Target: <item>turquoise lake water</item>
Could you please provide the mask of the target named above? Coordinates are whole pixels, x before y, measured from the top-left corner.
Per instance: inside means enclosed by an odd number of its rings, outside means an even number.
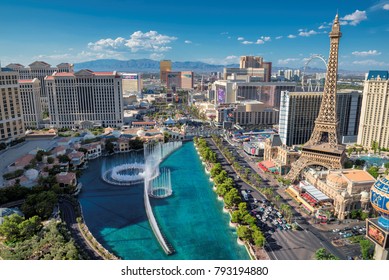
[[[237,244],[237,237],[235,228],[229,227],[229,215],[222,211],[223,205],[216,197],[211,184],[192,142],[189,142],[170,155],[160,166],[170,168],[172,184],[173,196],[163,199],[150,199],[155,216],[163,232],[176,251],[173,255],[167,256],[164,252],[155,238],[148,222],[144,208],[143,193],[143,184],[126,187],[110,185],[101,180],[100,172],[103,159],[98,159],[90,162],[89,166],[80,179],[83,184],[83,189],[79,196],[87,226],[101,244],[123,259],[146,260],[182,259],[193,260],[220,260],[249,259],[248,253],[244,247]],[[106,160],[113,161],[119,161],[123,160],[123,155],[118,155]]]

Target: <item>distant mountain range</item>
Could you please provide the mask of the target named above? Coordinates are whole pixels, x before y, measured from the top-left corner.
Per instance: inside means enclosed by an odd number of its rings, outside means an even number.
[[[133,72],[159,72],[159,61],[148,59],[134,59],[125,61],[112,59],[103,59],[99,60],[96,60],[79,63],[74,64],[75,70],[85,69],[89,69],[95,71],[112,71],[114,70],[124,72],[124,71]],[[239,64],[221,65],[217,65],[209,64],[201,62],[172,62],[172,71],[183,71],[206,72],[222,72],[224,67],[239,67]]]
[[[101,59],[99,60],[88,61],[74,64],[75,70],[88,69],[95,71],[112,71],[129,72],[152,73],[159,73],[159,61],[148,59],[135,59],[123,61],[124,60],[108,59]],[[232,68],[236,68],[240,66],[238,64],[220,65],[210,64],[202,62],[186,61],[188,62],[172,62],[172,71],[193,71],[196,73],[223,72],[223,68],[227,67]],[[365,72],[357,71],[351,71],[339,69],[339,73],[345,75],[363,75]],[[325,72],[326,69],[307,67],[306,74]],[[281,67],[273,66],[272,69],[273,72],[284,69],[299,69],[297,68]],[[302,66],[299,70],[304,71]]]

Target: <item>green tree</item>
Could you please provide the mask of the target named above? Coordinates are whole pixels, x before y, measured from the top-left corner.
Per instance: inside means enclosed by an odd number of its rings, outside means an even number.
[[[25,218],[17,214],[13,214],[10,216],[5,216],[4,221],[0,226],[0,235],[4,236],[7,243],[14,243],[23,241],[29,239],[39,231],[42,227],[41,220],[38,216],[34,216],[29,219],[25,220]]]
[[[214,180],[215,184],[220,184],[224,182],[228,177],[227,172],[224,170],[222,170],[218,175],[214,177]]]
[[[324,248],[319,248],[315,253],[315,259],[318,260],[338,260],[338,258],[332,254],[328,253],[326,249]]]
[[[352,147],[348,147],[347,149],[347,153],[348,157],[350,157],[354,150],[354,148]]]
[[[218,175],[223,170],[221,164],[219,163],[215,163],[217,164],[214,164],[210,171],[211,177],[214,177]]]
[[[29,239],[23,240],[9,246],[4,246],[0,252],[0,257],[7,260],[36,260],[40,259],[47,260],[75,260],[80,259],[81,256],[65,227],[64,224],[58,224],[55,220],[51,220],[44,226],[43,230],[37,229],[38,231]]]
[[[239,228],[238,226],[237,233],[239,238],[245,241],[249,241],[251,240],[251,236],[252,232],[250,228],[246,226],[240,226]]]
[[[255,225],[256,221],[256,218],[251,215],[248,212],[243,218],[244,225],[245,224],[252,226]]]
[[[252,239],[254,243],[256,246],[263,247],[265,243],[265,239],[266,240],[263,234],[258,228],[257,226],[256,226],[252,228]]]
[[[66,155],[60,155],[56,157],[58,158],[60,163],[65,163],[70,162],[70,160],[68,156]]]
[[[369,174],[373,176],[375,178],[377,178],[379,174],[379,172],[378,174],[379,168],[376,166],[372,166],[367,170]]]
[[[372,141],[371,148],[374,152],[375,154],[378,148],[379,150],[379,143],[376,141]]]
[[[362,259],[367,260],[372,259],[373,255],[372,253],[373,251],[373,247],[374,247],[372,243],[368,240],[364,239],[365,240],[360,240],[359,244],[360,244]]]
[[[227,207],[231,207],[237,205],[241,202],[241,198],[239,194],[237,189],[233,188],[228,191],[228,192],[224,197],[224,201]]]
[[[54,207],[58,200],[57,194],[52,191],[44,191],[36,194],[32,194],[27,197],[25,201],[22,205],[21,209],[26,216],[27,217],[31,217],[37,215],[44,220],[48,219],[51,215]]]
[[[110,154],[114,153],[114,145],[112,140],[110,139],[106,142],[105,147],[105,148],[108,154]]]

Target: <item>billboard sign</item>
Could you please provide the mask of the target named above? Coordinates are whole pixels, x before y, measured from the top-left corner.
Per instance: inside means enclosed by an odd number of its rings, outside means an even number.
[[[122,75],[123,79],[125,79],[138,80],[138,74],[124,74]]]
[[[217,97],[217,101],[220,105],[220,103],[225,103],[225,90],[223,88],[219,88],[217,92],[218,92]]]
[[[386,232],[380,228],[377,224],[372,222],[371,220],[367,220],[366,231],[366,236],[372,241],[382,247],[386,249],[387,248],[389,248],[389,243],[387,235],[388,235],[388,232]]]

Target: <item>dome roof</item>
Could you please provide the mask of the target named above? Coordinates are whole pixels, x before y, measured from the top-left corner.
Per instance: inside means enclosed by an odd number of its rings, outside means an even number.
[[[361,194],[361,202],[368,202],[370,198],[370,194],[366,191],[363,191],[359,194]]]
[[[382,214],[387,215],[389,215],[389,176],[383,178],[378,179],[371,189],[370,194],[370,200],[372,204],[373,208]]]
[[[327,177],[327,184],[332,187],[338,188],[338,189],[342,188],[346,188],[348,184],[347,180],[343,177],[341,173],[329,173]]]
[[[35,169],[28,169],[24,174],[28,179],[32,181],[36,180],[39,174],[39,171]]]
[[[139,129],[137,132],[137,136],[140,137],[145,136],[145,131],[143,129]]]

